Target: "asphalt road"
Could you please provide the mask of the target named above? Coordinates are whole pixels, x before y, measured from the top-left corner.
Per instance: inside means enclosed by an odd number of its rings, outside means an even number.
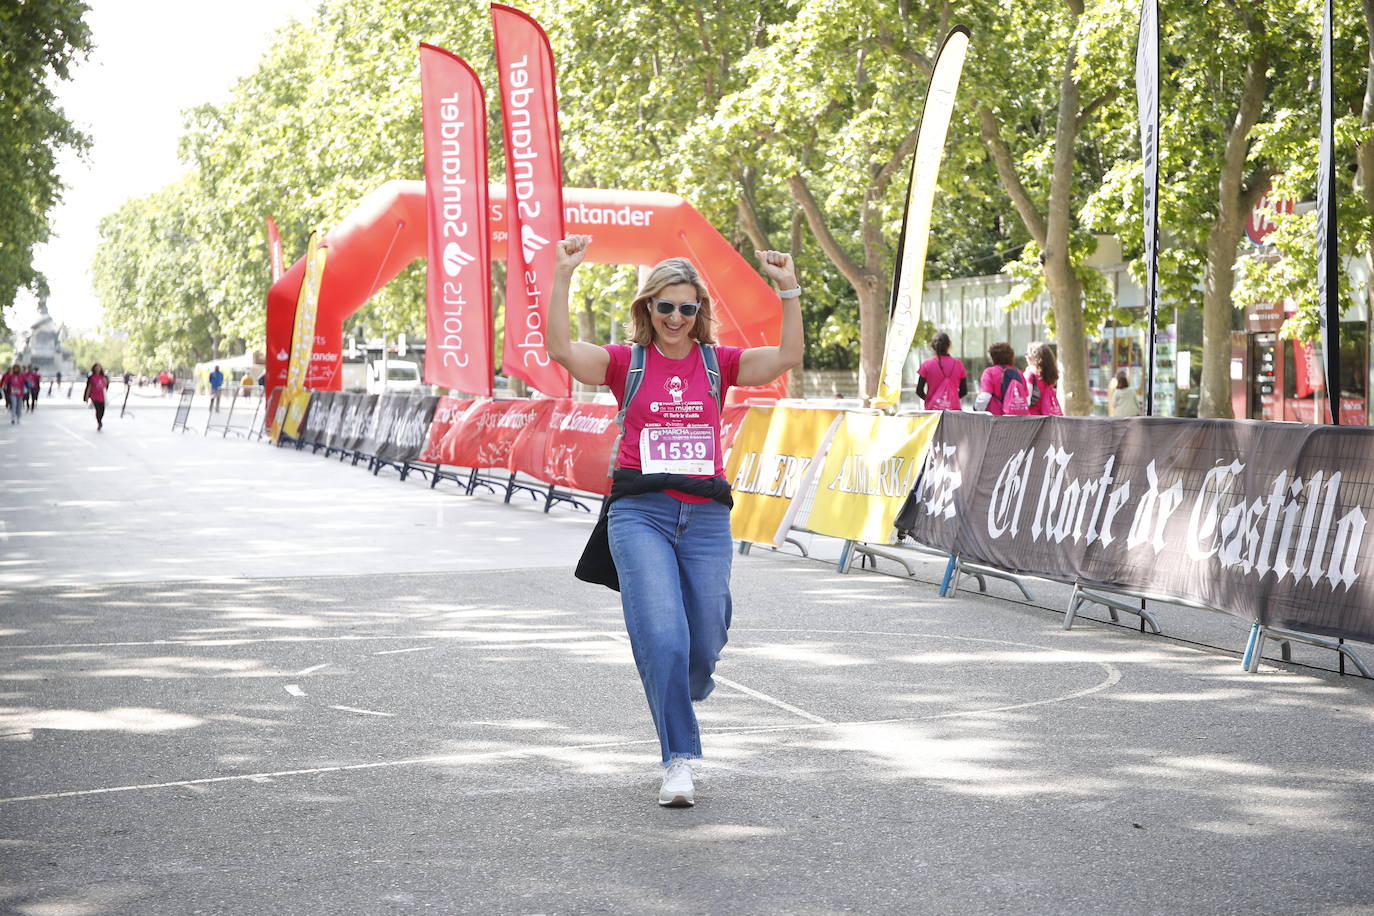
[[[701,708],[707,762],[695,809],[657,807],[657,748],[612,592],[574,581],[570,570],[591,525],[587,512],[459,491],[314,455],[201,433],[206,419],[198,406],[189,432],[170,432],[170,402],[134,394],[134,417],[108,416],[103,433],[78,403],[48,399],[18,427],[0,426],[0,909],[17,914],[348,913],[1374,913],[1374,683],[1333,673],[1329,651],[1297,648],[1294,665],[1268,660],[1254,676],[1239,667],[1243,623],[1203,612],[1162,609],[1163,637],[1089,618],[1062,630],[1063,588],[1033,581],[1034,602],[994,580],[987,595],[937,596],[938,565],[918,564],[917,577],[834,570],[835,542],[802,539],[812,558],[758,549],[735,559],[736,617],[718,691]]]

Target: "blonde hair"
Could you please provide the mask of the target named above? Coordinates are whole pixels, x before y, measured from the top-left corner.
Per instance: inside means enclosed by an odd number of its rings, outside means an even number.
[[[630,307],[629,340],[634,343],[647,347],[653,341],[654,331],[649,305],[666,287],[685,283],[693,285],[696,291],[696,300],[700,307],[688,337],[710,346],[716,342],[714,332],[715,320],[712,313],[710,296],[694,266],[685,258],[669,258],[656,265],[641,284]]]

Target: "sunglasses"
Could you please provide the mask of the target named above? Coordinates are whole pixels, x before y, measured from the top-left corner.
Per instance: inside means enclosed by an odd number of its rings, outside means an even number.
[[[653,301],[656,311],[662,315],[670,315],[676,310],[684,317],[694,317],[700,309],[700,304],[694,302],[674,303],[665,299],[658,299]]]

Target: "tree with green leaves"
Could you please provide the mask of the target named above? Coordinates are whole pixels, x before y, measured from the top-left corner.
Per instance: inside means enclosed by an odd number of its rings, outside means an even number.
[[[1294,119],[1293,114],[1308,90],[1316,75],[1310,0],[1300,4],[1276,0],[1247,4],[1227,0],[1218,10],[1170,6],[1161,11],[1161,43],[1168,52],[1161,66],[1161,144],[1159,216],[1161,230],[1160,299],[1202,312],[1203,344],[1199,417],[1231,417],[1231,333],[1235,323],[1236,266],[1249,213],[1288,160],[1281,150],[1292,146],[1295,131],[1315,135],[1316,120]],[[1127,161],[1116,164],[1090,206],[1098,226],[1128,240],[1140,221],[1139,163]]]
[[[1091,407],[1087,368],[1087,335],[1101,326],[1113,306],[1100,275],[1084,265],[1097,245],[1081,218],[1082,207],[1105,171],[1105,164],[1122,155],[1138,155],[1125,146],[1126,136],[1101,115],[1126,93],[1133,70],[1116,60],[1107,65],[1084,64],[1088,46],[1129,47],[1134,25],[1126,11],[1135,4],[1113,0],[1043,0],[990,11],[974,26],[981,53],[972,65],[966,90],[976,100],[979,134],[1002,187],[1030,237],[1019,262],[1008,266],[1022,283],[1010,306],[1048,292],[1061,370],[1061,400],[1067,413],[1084,415]]]
[[[1293,100],[1293,107],[1276,114],[1274,129],[1262,132],[1262,141],[1276,173],[1271,186],[1269,211],[1277,227],[1266,240],[1269,252],[1239,258],[1236,296],[1238,303],[1289,302],[1296,311],[1283,327],[1284,336],[1311,342],[1319,339],[1319,303],[1316,293],[1316,212],[1277,212],[1273,205],[1276,201],[1312,199],[1315,195],[1320,110],[1315,88],[1316,69],[1320,64],[1318,45],[1321,13],[1313,9],[1310,20],[1310,41],[1296,42],[1298,59],[1314,78]],[[1360,258],[1374,277],[1374,55],[1374,0],[1364,0],[1360,10],[1336,3],[1333,47],[1336,195],[1340,228],[1336,241],[1342,258]],[[1343,300],[1351,294],[1349,276],[1343,271],[1339,278]],[[1350,357],[1367,364],[1368,353],[1350,353]],[[1365,288],[1366,308],[1374,290]]]
[[[746,159],[760,186],[785,186],[791,199],[786,205],[801,216],[823,261],[801,258],[803,276],[824,295],[838,292],[824,275],[838,272],[857,304],[861,396],[876,393],[890,294],[891,271],[905,193],[905,180],[918,135],[920,107],[938,44],[951,24],[949,4],[901,5],[897,8],[872,0],[839,0],[800,7],[789,21],[771,27],[767,41],[740,61],[748,85],[721,101],[706,139]]]
[[[77,0],[11,0],[0,6],[0,185],[5,191],[5,206],[0,208],[0,332],[5,329],[4,312],[13,306],[17,292],[28,289],[42,301],[47,297],[47,282],[33,266],[33,248],[50,238],[48,215],[60,199],[63,185],[57,171],[57,158],[64,149],[85,150],[89,139],[72,125],[57,103],[52,82],[70,78],[72,64],[86,56],[92,48],[90,32],[84,20],[89,6]]]

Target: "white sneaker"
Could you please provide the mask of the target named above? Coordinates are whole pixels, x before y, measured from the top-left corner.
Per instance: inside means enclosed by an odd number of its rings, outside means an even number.
[[[694,790],[693,771],[689,760],[684,758],[674,758],[666,769],[659,795],[659,805],[667,807],[689,807],[694,805]]]

